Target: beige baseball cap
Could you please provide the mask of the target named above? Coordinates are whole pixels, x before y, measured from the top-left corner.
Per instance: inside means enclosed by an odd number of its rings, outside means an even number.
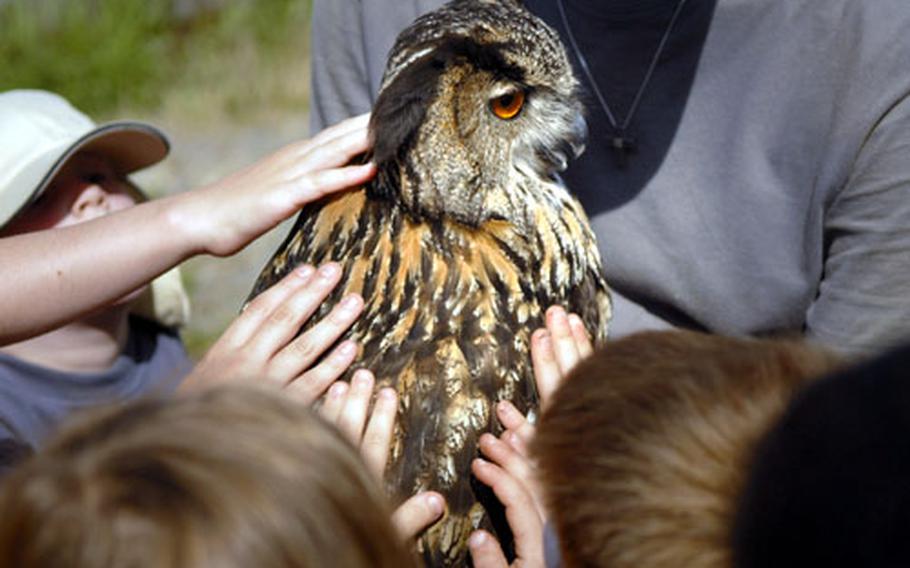
[[[117,173],[125,175],[157,163],[168,155],[169,142],[162,132],[150,125],[138,122],[112,122],[98,126],[87,116],[75,108],[61,96],[41,90],[14,90],[0,93],[0,227],[5,225],[43,193],[50,182],[68,160],[78,152],[92,151],[108,158]]]
[[[118,174],[126,175],[157,163],[167,156],[170,146],[164,134],[155,127],[141,122],[121,121],[98,125],[59,95],[46,91],[22,89],[0,93],[0,229],[43,194],[52,180],[71,157],[80,152],[89,151],[106,157]],[[172,271],[155,280],[148,295],[139,304],[147,313],[141,314],[151,317],[168,326],[183,325],[189,316],[189,303],[177,272]]]

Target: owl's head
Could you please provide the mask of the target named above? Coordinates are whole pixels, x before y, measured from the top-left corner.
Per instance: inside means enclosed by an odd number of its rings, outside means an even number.
[[[529,202],[546,197],[537,194],[567,162],[581,152],[586,131],[575,79],[564,48],[555,31],[523,8],[517,0],[456,0],[420,18],[400,34],[391,53],[370,126],[374,145],[373,158],[381,171],[373,189],[398,202],[409,213],[420,218],[449,218],[473,227],[492,219],[516,221],[527,212]]]

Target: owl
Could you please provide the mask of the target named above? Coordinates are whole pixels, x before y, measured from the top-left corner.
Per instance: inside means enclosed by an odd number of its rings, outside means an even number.
[[[420,18],[400,34],[391,52],[369,127],[378,175],[367,185],[304,207],[285,242],[263,270],[253,290],[254,297],[300,264],[339,261],[345,274],[323,312],[345,293],[358,293],[365,299],[365,311],[346,336],[359,342],[362,351],[357,365],[375,373],[378,387],[393,386],[400,394],[399,416],[386,482],[401,499],[421,490],[438,490],[447,497],[447,515],[424,535],[418,545],[429,565],[464,565],[468,534],[480,526],[508,539],[504,518],[493,495],[471,477],[470,468],[480,434],[501,431],[493,414],[496,402],[509,399],[521,410],[533,413],[538,402],[529,355],[529,333],[543,325],[544,310],[558,304],[580,315],[597,342],[605,339],[612,307],[595,239],[580,204],[558,182],[557,173],[583,149],[585,126],[575,78],[557,33],[513,0],[456,0]]]

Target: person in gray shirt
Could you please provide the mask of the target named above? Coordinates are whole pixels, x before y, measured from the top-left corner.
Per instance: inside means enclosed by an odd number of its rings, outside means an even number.
[[[566,170],[564,180],[586,208],[599,241],[607,278],[614,290],[613,338],[646,329],[680,327],[734,335],[799,334],[848,355],[863,356],[885,349],[910,335],[910,88],[910,4],[897,0],[624,0],[526,0],[525,5],[560,32],[584,90],[590,135],[586,153]],[[420,14],[442,5],[443,0],[316,0],[313,10],[312,126],[315,131],[342,118],[368,111],[376,97],[388,52],[398,32]]]

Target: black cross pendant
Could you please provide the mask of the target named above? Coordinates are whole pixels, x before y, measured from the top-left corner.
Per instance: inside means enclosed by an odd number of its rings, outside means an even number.
[[[637,141],[632,137],[628,136],[623,133],[619,133],[609,138],[609,146],[613,151],[617,167],[624,170],[628,163],[629,156],[637,151]]]

